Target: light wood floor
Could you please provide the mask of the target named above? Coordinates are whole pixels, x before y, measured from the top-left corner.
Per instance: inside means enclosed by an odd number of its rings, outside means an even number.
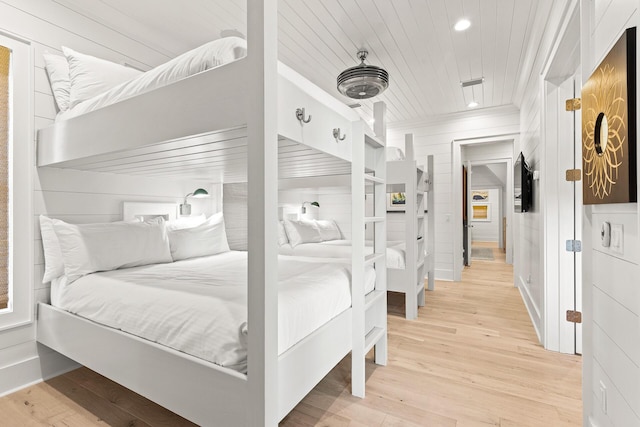
[[[512,285],[512,269],[504,264],[504,252],[495,249],[495,261],[474,261],[471,268],[464,271],[462,283],[437,282],[435,291],[427,294],[427,306],[420,309],[418,320],[405,321],[402,295],[392,294],[389,299],[389,362],[386,368],[367,363],[367,397],[363,400],[350,396],[349,356],[345,358],[282,422],[280,426],[501,426],[506,427],[581,426],[581,357],[547,352],[539,345],[518,291]],[[82,367],[67,374],[28,388],[0,399],[0,426],[35,426],[44,425],[67,426],[182,426],[191,424],[170,412]]]

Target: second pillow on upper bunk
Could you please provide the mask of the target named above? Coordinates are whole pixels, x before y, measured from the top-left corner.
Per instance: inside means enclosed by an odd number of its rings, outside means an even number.
[[[113,62],[77,52],[67,47],[62,47],[63,52],[67,60],[69,68],[70,92],[70,103],[69,108],[73,108],[81,102],[107,91],[120,84],[138,76],[143,73],[138,70],[118,64]]]

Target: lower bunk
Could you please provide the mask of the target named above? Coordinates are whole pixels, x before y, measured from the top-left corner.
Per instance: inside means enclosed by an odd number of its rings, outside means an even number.
[[[342,234],[334,220],[285,220],[280,222],[279,231],[279,254],[299,256],[330,260],[332,259],[350,262],[352,255],[351,241],[342,238]],[[406,318],[411,319],[417,317],[418,307],[425,305],[425,278],[426,266],[430,261],[430,254],[413,256],[412,261],[407,266],[407,241],[387,241],[386,243],[386,256],[387,290],[405,294]],[[365,256],[371,256],[373,252],[373,241],[367,240],[365,244]],[[423,249],[424,245],[420,244],[413,248],[414,253]],[[420,243],[424,243],[422,234],[418,239]],[[433,280],[433,273],[429,272],[430,280]]]
[[[230,252],[169,263],[148,265],[90,274],[67,284],[64,276],[52,284],[52,304],[38,304],[37,340],[43,344],[200,425],[246,425],[251,408],[246,406],[249,401],[248,379],[251,374],[250,363],[247,359],[246,266],[247,252]],[[278,419],[283,418],[352,348],[352,314],[349,266],[295,257],[279,257],[278,325]],[[366,269],[366,292],[371,292],[375,281],[374,269]]]

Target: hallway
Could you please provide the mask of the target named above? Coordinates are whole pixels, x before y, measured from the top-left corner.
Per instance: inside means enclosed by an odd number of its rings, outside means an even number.
[[[581,357],[545,351],[540,345],[519,292],[513,285],[513,268],[505,263],[505,254],[493,244],[476,243],[478,247],[492,247],[494,260],[473,260],[471,267],[464,270],[461,282],[436,281],[436,291],[427,293],[427,305],[419,309],[419,317],[414,321],[404,320],[404,294],[389,294],[389,365],[383,369],[368,364],[367,400],[360,400],[349,395],[348,381],[349,357],[345,358],[284,421],[287,426],[315,425],[332,426],[448,426],[557,427],[582,426],[581,376],[582,362]]]

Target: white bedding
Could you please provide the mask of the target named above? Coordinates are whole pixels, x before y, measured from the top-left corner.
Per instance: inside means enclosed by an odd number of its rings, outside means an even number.
[[[205,44],[173,59],[126,82],[114,87],[108,91],[79,103],[73,108],[58,114],[55,120],[65,120],[115,103],[145,92],[164,86],[181,79],[200,72],[238,59],[246,55],[246,41],[237,37],[226,37]]]
[[[324,241],[320,243],[306,243],[300,244],[294,247],[290,244],[284,244],[279,247],[279,254],[284,255],[311,257],[351,259],[351,240],[332,240],[330,241]],[[387,241],[387,268],[404,269],[406,265],[405,257],[406,255],[404,242],[400,241]],[[367,241],[365,248],[365,255],[373,253],[373,242]]]
[[[104,325],[119,329],[237,371],[246,372],[247,328],[246,302],[247,298],[246,273],[247,253],[232,251],[225,253],[164,264],[149,265],[87,275],[68,285],[63,280],[52,283],[52,305]],[[318,260],[279,256],[278,333],[278,350],[280,354],[343,311],[351,305],[350,266]],[[372,291],[375,284],[375,271],[369,267],[365,272],[365,293]]]

